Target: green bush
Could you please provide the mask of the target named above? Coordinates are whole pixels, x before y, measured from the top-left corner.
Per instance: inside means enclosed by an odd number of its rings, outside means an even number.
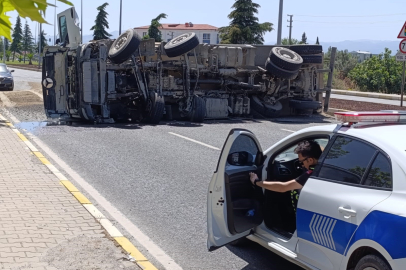
[[[377,57],[373,57],[355,66],[355,68],[350,71],[348,75],[351,80],[355,82],[362,91],[379,92],[393,94],[399,94],[401,87],[401,80],[402,64],[396,61],[395,57],[391,56],[391,51],[387,48],[385,48],[385,52]]]

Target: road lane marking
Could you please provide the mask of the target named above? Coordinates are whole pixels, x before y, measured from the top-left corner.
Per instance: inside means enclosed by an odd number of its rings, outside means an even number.
[[[221,149],[218,148],[198,141],[181,135],[171,132],[167,132],[170,134],[190,141],[207,147],[212,149],[220,151]]]
[[[37,151],[34,151],[30,146],[29,148],[34,155],[57,176],[60,181],[59,183],[65,187],[89,212],[118,244],[125,243],[125,247],[121,247],[126,250],[131,250],[131,254],[135,254],[136,258],[130,255],[137,265],[146,270],[158,270],[151,262],[146,259],[136,247],[125,237],[121,233],[95,206],[69,181],[60,173],[58,169],[54,166],[29,142],[27,138],[4,117],[0,113],[0,120],[5,121],[8,126],[16,133],[19,138],[29,146],[31,145]],[[152,255],[169,270],[182,270],[182,268],[178,265],[158,247],[146,236],[140,231],[136,234],[130,232],[132,236],[146,248],[149,252]],[[32,134],[28,133],[29,137],[36,142],[39,147],[50,155],[54,160],[57,158],[56,162],[76,180],[78,178],[73,177],[68,169],[69,168],[63,161],[59,160],[51,150]],[[117,210],[119,216],[115,216],[111,214],[110,210],[104,207],[108,213],[109,213],[121,224],[121,220],[127,219]],[[138,228],[128,220],[128,223],[134,228],[138,230]],[[96,199],[97,202],[103,207],[103,203]],[[90,195],[89,189],[84,188]],[[102,196],[95,191],[101,198],[105,200]],[[143,244],[144,241],[149,241],[149,243]],[[128,230],[126,226],[122,225],[127,230]],[[140,241],[139,237],[144,238]],[[83,186],[79,181],[78,183],[83,187]],[[105,201],[110,205],[110,202]],[[115,210],[113,206],[110,207]],[[78,179],[83,181],[83,179]]]
[[[182,270],[181,266],[180,266],[145,234],[122,213],[115,207],[84,179],[68,165],[45,144],[33,134],[28,134],[30,139],[33,141],[57,164],[85,191],[98,203],[100,207],[104,208],[107,213],[116,221],[142,246],[160,263],[164,266],[166,270]],[[156,270],[157,268],[148,261],[136,261],[136,263],[146,269]],[[87,209],[89,204],[83,204]],[[100,218],[95,216],[96,219],[100,220]]]
[[[291,132],[292,133],[297,132],[295,131],[294,131],[286,129],[280,129],[283,131]]]
[[[27,90],[30,92],[36,95],[42,99],[43,99],[43,95],[40,94],[32,90]]]

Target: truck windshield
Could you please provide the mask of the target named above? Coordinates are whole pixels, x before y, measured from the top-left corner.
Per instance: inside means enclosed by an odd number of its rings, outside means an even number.
[[[66,41],[65,40],[67,36],[67,29],[66,18],[65,16],[61,16],[59,19],[60,34],[60,38],[62,43]]]

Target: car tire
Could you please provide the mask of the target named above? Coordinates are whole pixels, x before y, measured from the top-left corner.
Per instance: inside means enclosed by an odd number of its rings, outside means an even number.
[[[391,270],[391,268],[385,260],[378,256],[374,255],[366,255],[358,262],[354,270],[364,270],[368,269],[385,270]]]
[[[280,47],[275,47],[271,49],[270,57],[270,61],[280,68],[291,71],[297,71],[301,66],[303,62],[303,60],[301,56],[297,53],[293,51],[286,48]]]
[[[290,101],[289,99],[289,107],[298,110],[311,110],[311,111],[320,109],[322,106],[321,102],[320,101],[306,100],[295,99],[291,99]]]
[[[266,70],[271,74],[275,76],[279,77],[283,79],[292,79],[296,78],[299,72],[298,70],[294,71],[283,69],[274,64],[270,59],[271,58],[268,58],[265,64]]]
[[[206,104],[204,100],[200,97],[198,96],[194,96],[193,99],[192,103],[192,107],[190,111],[187,116],[190,121],[192,122],[201,123],[203,122],[206,115]]]
[[[181,35],[174,38],[170,41],[164,46],[165,52],[168,57],[176,57],[184,54],[192,50],[198,46],[199,44],[199,40],[195,33],[194,32],[190,32]]]
[[[273,105],[267,104],[263,102],[256,96],[252,96],[251,99],[251,107],[252,113],[255,118],[257,118],[261,119],[261,117],[266,118],[274,118],[279,116],[282,110],[282,105],[279,101],[274,104],[276,105]]]
[[[302,56],[303,60],[303,63],[306,64],[322,64],[323,62],[323,60],[322,55],[304,55]]]
[[[154,125],[160,124],[159,123],[163,117],[165,106],[164,100],[163,96],[159,95],[158,94],[154,92],[150,92],[150,96],[152,104],[151,110],[148,113],[145,119],[145,122]]]
[[[129,29],[118,37],[113,43],[110,48],[109,53],[109,57],[111,61],[117,64],[123,63],[125,61],[130,58],[132,54],[134,54],[139,47],[141,40],[140,36],[139,36],[134,29]]]
[[[322,53],[322,46],[320,45],[293,45],[288,48],[293,51],[294,51],[299,54],[303,57],[303,55],[307,55],[318,54]]]

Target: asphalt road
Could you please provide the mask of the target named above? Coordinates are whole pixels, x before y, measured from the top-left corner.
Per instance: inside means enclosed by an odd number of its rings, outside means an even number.
[[[15,125],[35,135],[122,213],[179,265],[184,269],[245,269],[300,269],[253,242],[244,248],[227,246],[210,253],[206,250],[206,201],[208,185],[218,160],[221,148],[231,128],[243,128],[254,131],[264,150],[294,131],[310,126],[322,124],[329,124],[331,119],[312,118],[298,119],[278,119],[282,122],[244,120],[226,121],[212,121],[201,125],[181,122],[172,122],[154,126],[130,124],[100,125],[46,126],[44,113],[40,97],[32,92],[26,91],[31,82],[40,83],[40,73],[36,72],[16,70],[15,75],[16,86],[21,79],[21,88],[14,92],[3,92],[15,106],[7,109],[21,122]],[[159,267],[159,263],[150,254],[144,254]],[[175,135],[180,135],[205,144],[200,144]],[[21,95],[27,95],[22,100]],[[27,105],[24,100],[30,100]]]

